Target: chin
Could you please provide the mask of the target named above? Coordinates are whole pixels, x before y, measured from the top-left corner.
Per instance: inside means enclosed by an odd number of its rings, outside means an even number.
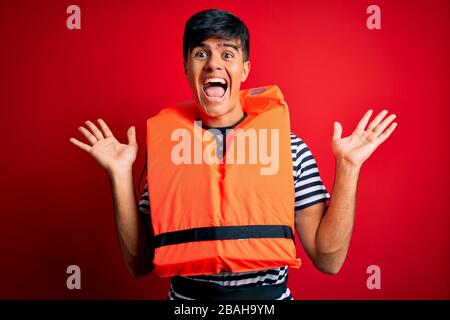
[[[212,117],[216,117],[221,116],[227,113],[228,111],[228,107],[223,103],[218,104],[204,103],[204,102],[200,104],[202,108],[202,109],[208,116]]]

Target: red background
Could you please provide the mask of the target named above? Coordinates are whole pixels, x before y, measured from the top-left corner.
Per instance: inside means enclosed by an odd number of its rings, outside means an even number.
[[[191,98],[182,67],[182,36],[185,20],[201,9],[220,7],[239,15],[250,29],[252,71],[244,88],[273,84],[281,86],[291,110],[292,128],[312,149],[328,192],[333,192],[334,160],[331,150],[332,123],[336,120],[342,123],[344,136],[350,134],[365,111],[373,107],[376,113],[385,108],[397,115],[398,128],[363,166],[359,183],[355,229],[347,259],[340,273],[334,276],[318,273],[298,245],[304,267],[290,272],[289,285],[296,299],[450,299],[449,260],[449,153],[448,149],[450,1],[275,1],[192,1],[163,1],[156,5],[145,1],[1,1],[0,6],[1,71],[0,78],[0,111],[2,126],[0,204],[0,298],[31,299],[152,298],[165,299],[169,281],[151,276],[135,279],[129,275],[122,260],[115,232],[110,191],[107,176],[90,157],[69,143],[70,136],[81,138],[76,128],[86,120],[105,119],[120,140],[125,141],[127,127],[136,125],[140,149],[134,169],[136,181],[144,163],[145,120],[167,104]],[[367,30],[365,9],[373,3],[381,7],[381,30]],[[81,290],[67,290],[66,285],[66,267],[72,264],[81,266]],[[72,3],[81,7],[81,30],[67,30],[66,9]],[[367,267],[373,263],[381,267],[381,291],[366,288]]]

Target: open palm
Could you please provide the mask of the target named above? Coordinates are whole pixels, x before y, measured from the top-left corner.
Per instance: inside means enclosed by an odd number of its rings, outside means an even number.
[[[342,127],[339,122],[334,122],[334,128],[332,146],[333,153],[336,158],[347,162],[353,165],[360,166],[367,160],[377,147],[385,141],[391,134],[397,126],[395,122],[388,126],[397,116],[393,114],[383,120],[383,118],[387,115],[388,111],[386,110],[381,111],[370,123],[367,127],[367,124],[374,110],[368,110],[359,122],[356,128],[350,136],[341,139]]]
[[[90,143],[89,145],[74,138],[70,138],[70,142],[92,155],[92,156],[103,168],[109,172],[117,170],[126,169],[130,168],[136,159],[138,147],[136,140],[135,127],[130,127],[127,132],[128,140],[128,144],[122,144],[116,139],[106,124],[102,119],[97,119],[101,129],[100,131],[91,121],[86,121],[85,123],[90,130],[80,126],[78,129]]]

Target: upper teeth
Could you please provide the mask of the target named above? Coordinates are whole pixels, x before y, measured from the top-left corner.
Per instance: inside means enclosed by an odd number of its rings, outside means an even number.
[[[218,82],[224,84],[226,84],[226,81],[224,79],[220,78],[208,78],[210,79],[206,79],[204,82],[204,84],[207,84],[211,82]]]

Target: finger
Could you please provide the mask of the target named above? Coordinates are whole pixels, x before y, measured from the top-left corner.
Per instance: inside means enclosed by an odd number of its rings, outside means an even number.
[[[334,122],[333,139],[333,140],[336,139],[341,139],[342,131],[342,127],[340,123],[338,122]]]
[[[129,143],[127,144],[137,146],[136,136],[135,127],[133,126],[129,128],[127,132],[128,140]]]
[[[89,127],[96,138],[97,140],[101,140],[104,139],[102,132],[90,121],[86,121],[85,124]]]
[[[369,125],[367,129],[369,131],[373,131],[373,130],[381,121],[386,115],[389,112],[386,110],[384,110],[380,112]]]
[[[86,144],[81,142],[74,138],[70,138],[70,142],[76,146],[89,153],[92,148],[92,147]]]
[[[107,125],[102,119],[99,119],[97,120],[100,125],[101,128],[103,132],[105,137],[114,137],[114,136],[111,131]]]
[[[359,133],[364,131],[366,126],[367,126],[368,121],[370,118],[374,110],[370,109],[364,115],[359,122],[355,130],[355,132],[357,132]]]
[[[83,127],[79,127],[78,129],[86,138],[91,144],[92,145],[93,145],[98,142],[98,141],[95,136],[91,134],[91,132],[87,130],[87,129]]]
[[[378,137],[377,142],[377,146],[383,143],[392,133],[398,125],[398,123],[394,122],[389,126],[387,130],[386,130]]]
[[[391,114],[391,115],[381,122],[373,131],[377,136],[381,134],[388,126],[396,117],[396,115],[395,114]]]

